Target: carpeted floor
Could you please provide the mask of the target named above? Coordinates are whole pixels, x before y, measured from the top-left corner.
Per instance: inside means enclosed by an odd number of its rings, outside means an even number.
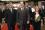
[[[41,26],[41,30],[45,30],[45,24],[42,28]]]

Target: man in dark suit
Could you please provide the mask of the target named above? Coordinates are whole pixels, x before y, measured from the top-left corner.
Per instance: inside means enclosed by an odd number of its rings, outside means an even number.
[[[41,9],[40,7],[40,11],[42,11],[40,13],[42,21],[43,19],[43,23],[44,25],[44,21],[45,17],[44,19],[45,15],[45,11],[44,6],[43,4]]]
[[[5,18],[8,25],[8,30],[14,30],[14,25],[16,21],[16,12],[18,12],[14,9],[10,8],[11,9],[5,9],[5,11],[3,11],[4,17]]]
[[[25,21],[25,14],[24,16],[25,12],[23,8],[19,8],[18,11],[18,20],[17,21],[19,22],[20,30],[24,30],[23,27],[24,29],[23,25],[24,27],[23,21]]]
[[[30,20],[29,8],[27,7],[26,9],[26,6],[24,12],[25,10],[25,21],[24,22],[27,30],[29,30]]]
[[[22,25],[23,21],[22,17],[23,19],[21,9],[19,7],[17,14],[17,20],[19,24],[20,28],[20,30],[22,30]]]
[[[27,21],[26,20],[27,23],[27,30],[29,30],[31,22],[32,16],[32,11],[30,6],[26,7],[28,8],[25,7],[25,8],[27,15],[27,19],[26,17]]]
[[[28,18],[28,10],[27,9],[23,7],[24,8],[19,8],[17,14],[18,14],[17,17],[18,15],[18,20],[16,21],[18,21],[20,26],[20,30],[26,30],[26,26]]]
[[[30,18],[29,16],[29,23],[28,25],[29,27],[31,23],[33,26],[34,22],[34,19],[33,18],[35,14],[35,10],[31,7],[29,5],[28,9],[29,7],[29,14]],[[31,27],[27,28],[29,29]]]
[[[1,27],[2,19],[2,10],[0,8],[0,27]],[[1,28],[0,29],[1,30]]]

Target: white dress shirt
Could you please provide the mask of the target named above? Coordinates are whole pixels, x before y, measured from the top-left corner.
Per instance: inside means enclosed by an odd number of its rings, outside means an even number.
[[[32,12],[35,12],[35,9],[33,8],[31,8]]]

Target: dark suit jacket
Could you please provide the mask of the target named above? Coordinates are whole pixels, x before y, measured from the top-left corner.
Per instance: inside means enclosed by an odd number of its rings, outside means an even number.
[[[3,11],[4,17],[5,18],[6,18],[7,23],[11,24],[15,24],[14,23],[16,19],[16,10],[12,9],[12,13],[10,10],[11,9],[5,9],[5,11]]]
[[[0,24],[2,21],[2,12],[0,8]]]
[[[19,9],[18,10],[17,14],[19,15],[17,15],[18,19],[17,21],[21,24],[26,24],[27,22],[29,13],[27,12],[29,12],[28,9],[24,8],[23,10]]]
[[[41,17],[44,17],[45,15],[45,10],[43,8],[40,13]]]
[[[22,12],[20,8],[19,7],[17,14],[17,20],[19,23],[20,24],[24,23],[23,22],[23,18],[24,14],[23,16],[23,10]]]

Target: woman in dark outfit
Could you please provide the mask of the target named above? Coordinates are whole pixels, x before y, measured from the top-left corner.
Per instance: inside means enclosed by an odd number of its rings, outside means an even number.
[[[36,5],[35,8],[35,14],[34,12],[35,16],[34,14],[32,23],[34,27],[34,30],[41,30],[41,20],[40,22],[41,19],[39,7]]]

